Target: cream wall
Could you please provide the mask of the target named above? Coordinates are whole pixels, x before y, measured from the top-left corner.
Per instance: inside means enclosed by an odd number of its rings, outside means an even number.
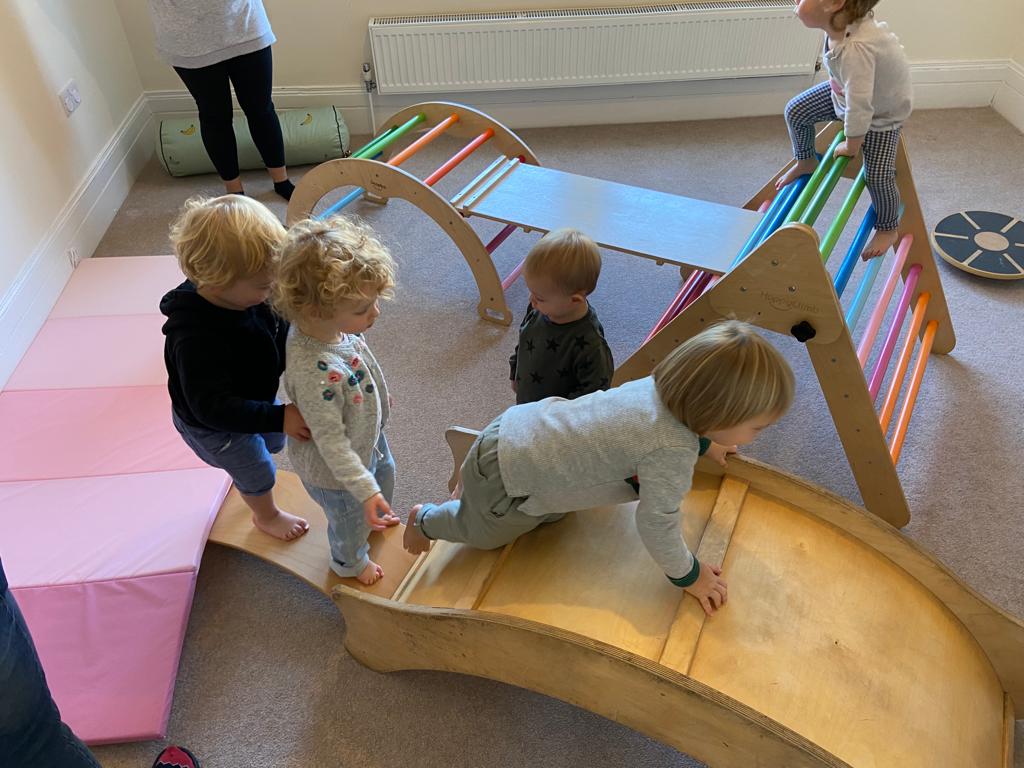
[[[275,86],[359,85],[361,63],[369,59],[366,42],[368,19],[372,16],[454,11],[622,5],[614,2],[577,2],[558,0],[377,0],[264,0],[279,42],[275,50]],[[956,0],[888,0],[880,5],[877,13],[899,34],[911,58],[916,61],[1008,58],[1022,26],[1011,23],[1021,0],[986,0],[983,14],[975,4]],[[144,88],[148,90],[175,90],[183,88],[173,71],[156,57],[147,3],[137,0],[117,0]]]
[[[50,293],[70,269],[63,252],[70,243],[58,242],[56,230],[100,155],[142,95],[142,86],[113,0],[9,0],[0,5],[0,91],[3,95],[4,119],[0,121],[0,210],[4,226],[3,246],[0,250],[0,313],[5,329],[0,348],[0,385],[20,351],[14,328],[19,323],[32,326],[25,309],[56,298],[34,281],[51,274]],[[56,94],[71,79],[78,81],[83,103],[69,118],[64,115]],[[87,248],[89,243],[82,240],[77,247]]]

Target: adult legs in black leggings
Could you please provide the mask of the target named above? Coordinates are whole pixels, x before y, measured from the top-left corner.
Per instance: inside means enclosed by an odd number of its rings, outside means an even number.
[[[201,134],[204,145],[228,192],[242,192],[236,146],[232,123],[231,85],[246,117],[254,143],[265,164],[278,192],[287,197],[291,186],[287,180],[282,133],[271,96],[272,82],[272,54],[269,46],[259,51],[240,56],[206,67],[191,69],[175,67],[176,71],[197,103]]]

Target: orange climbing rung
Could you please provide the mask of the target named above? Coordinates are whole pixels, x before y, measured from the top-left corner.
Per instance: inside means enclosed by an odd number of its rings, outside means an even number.
[[[934,341],[938,326],[938,320],[931,320],[927,325],[922,339],[920,352],[914,366],[907,396],[900,413],[890,447],[890,451],[894,465],[898,462],[899,457],[919,391]]]
[[[452,170],[467,157],[491,138],[495,135],[493,128],[487,128],[486,130],[466,145],[423,181],[426,186],[432,186]]]
[[[458,114],[452,114],[447,118],[393,157],[389,160],[387,164],[393,166],[398,166],[421,149],[447,130],[452,125],[459,120]]]
[[[889,385],[879,419],[883,434],[888,432],[889,426],[912,354],[914,346],[921,329],[926,311],[930,298],[930,293],[922,292],[918,298],[913,313],[910,327],[899,356],[897,365]]]

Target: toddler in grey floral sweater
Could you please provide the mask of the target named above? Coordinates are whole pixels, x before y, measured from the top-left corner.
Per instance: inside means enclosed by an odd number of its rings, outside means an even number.
[[[333,570],[341,577],[354,577],[364,584],[373,584],[384,575],[381,567],[369,559],[368,533],[400,522],[390,509],[396,470],[384,433],[391,405],[383,373],[362,336],[380,314],[379,299],[389,297],[394,284],[394,264],[390,255],[368,227],[340,217],[322,221],[307,220],[292,226],[283,245],[274,304],[293,323],[286,346],[285,391],[305,418],[313,439],[306,442],[289,440],[288,453],[308,493],[323,508],[327,518]]]

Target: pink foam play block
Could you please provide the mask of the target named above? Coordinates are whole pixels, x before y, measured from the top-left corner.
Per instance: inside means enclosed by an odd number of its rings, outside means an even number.
[[[51,691],[65,721],[78,736],[89,743],[159,739],[165,734],[177,669],[197,574],[191,569],[184,572],[82,584],[12,590],[35,642]]]
[[[142,257],[117,257],[86,259],[79,264],[50,314],[50,319],[98,315],[133,315],[158,313],[161,296],[185,280],[174,256],[146,256]]]
[[[167,376],[162,354],[163,342],[161,327],[165,319],[161,314],[102,317],[98,316],[52,319],[45,323],[5,386],[5,391],[110,387],[153,386],[166,384]]]
[[[0,482],[53,479],[127,474],[195,468],[205,466],[184,443],[172,425],[170,399],[165,386],[98,389],[0,392],[0,421],[4,436],[0,443]]]
[[[198,568],[207,535],[231,482],[223,471],[207,468],[109,477],[97,477],[0,484],[0,541],[10,543],[3,550],[4,566],[12,588],[87,582],[180,571]]]

